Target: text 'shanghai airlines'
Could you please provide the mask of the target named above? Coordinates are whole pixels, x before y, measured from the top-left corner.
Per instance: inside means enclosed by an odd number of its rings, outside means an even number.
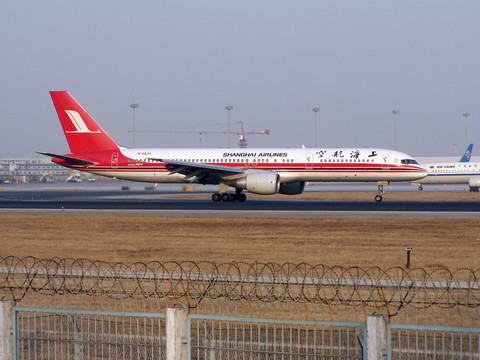
[[[257,194],[269,195],[278,193],[295,195],[302,193],[306,182],[378,182],[378,193],[374,199],[378,202],[382,201],[383,187],[391,181],[412,181],[426,176],[426,170],[417,163],[411,156],[396,151],[372,148],[340,148],[292,149],[286,148],[264,149],[195,149],[127,148],[118,146],[67,91],[50,91],[51,96],[71,152],[65,155],[41,152],[42,154],[53,157],[52,161],[60,165],[77,170],[119,179],[157,183],[184,183],[219,184],[219,192],[212,195],[212,201],[246,201],[246,196],[242,190]],[[235,192],[227,192],[230,187],[234,188]]]

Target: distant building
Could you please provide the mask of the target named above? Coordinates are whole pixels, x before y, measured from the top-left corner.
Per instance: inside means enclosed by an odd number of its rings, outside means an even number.
[[[68,169],[51,162],[51,160],[47,158],[2,158],[0,161],[0,182],[49,182],[64,180],[68,177],[71,170]]]

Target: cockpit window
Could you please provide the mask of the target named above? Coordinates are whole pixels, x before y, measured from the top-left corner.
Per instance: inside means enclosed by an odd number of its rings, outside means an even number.
[[[402,159],[401,162],[403,164],[417,164],[418,166],[418,162],[416,160],[412,159]]]

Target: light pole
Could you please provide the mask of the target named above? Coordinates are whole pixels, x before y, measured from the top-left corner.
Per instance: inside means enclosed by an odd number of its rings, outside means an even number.
[[[397,113],[398,115],[400,111],[398,109],[394,109],[393,111],[392,109],[392,113],[394,116],[394,141],[393,145],[395,151],[396,149],[396,119]]]
[[[228,112],[228,144],[228,148],[232,147],[231,146],[230,137],[231,126],[230,128],[230,111],[233,110],[233,106],[229,105],[228,104],[225,108]]]
[[[315,148],[319,147],[318,146],[318,127],[317,114],[320,110],[320,108],[316,107],[315,106],[312,110],[315,114],[315,133]]]
[[[467,145],[467,119],[470,115],[470,113],[469,112],[465,112],[464,111],[463,116],[465,119],[465,148]]]
[[[133,145],[131,146],[135,147],[135,109],[139,107],[139,104],[137,103],[133,103],[129,106],[132,108],[133,114],[133,132],[132,130],[133,138]]]

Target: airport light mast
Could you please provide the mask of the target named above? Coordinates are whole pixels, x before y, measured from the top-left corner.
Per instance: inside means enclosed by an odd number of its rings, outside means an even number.
[[[465,148],[467,145],[467,119],[471,114],[469,112],[465,112],[464,111],[463,116],[465,120]]]
[[[132,108],[133,114],[133,128],[132,132],[133,136],[132,140],[133,144],[132,146],[135,147],[135,132],[136,134],[135,127],[135,109],[139,107],[139,104],[137,103],[133,103],[129,106]]]
[[[314,126],[315,132],[315,148],[319,147],[318,146],[318,123],[317,114],[320,110],[320,108],[319,107],[315,107],[311,110],[315,113],[315,122]]]
[[[230,139],[231,128],[230,127],[230,111],[233,110],[233,106],[232,105],[228,105],[224,108],[228,111],[228,148],[232,147],[231,146]]]
[[[392,113],[394,117],[394,139],[393,146],[394,150],[397,150],[396,143],[396,136],[397,138],[396,129],[396,117],[399,113],[400,111],[398,109],[394,109],[393,111],[392,109]]]

